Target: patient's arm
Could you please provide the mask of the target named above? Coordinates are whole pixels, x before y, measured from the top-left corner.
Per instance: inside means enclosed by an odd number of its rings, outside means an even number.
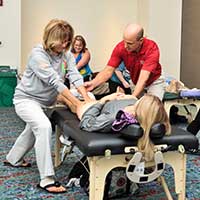
[[[107,112],[109,111],[103,112],[102,113],[102,108],[103,108],[105,103],[108,101],[120,98],[121,99],[133,98],[133,96],[131,95],[126,95],[118,93],[113,93],[115,94],[112,94],[102,98],[99,102],[94,102],[94,104],[92,105],[87,104],[80,106],[80,111],[81,115],[79,115],[79,119],[81,120],[80,124],[80,128],[87,131],[91,132],[91,131],[110,132],[112,127],[112,124],[115,119],[115,114],[112,112]],[[77,106],[77,112],[79,112],[79,106]]]
[[[79,119],[81,120],[82,118],[83,113],[90,107],[97,103],[98,102],[102,104],[102,105],[106,103],[108,101],[110,101],[116,99],[120,96],[124,96],[124,94],[122,93],[115,93],[108,95],[104,97],[97,101],[96,100],[94,101],[86,102],[78,105],[77,107],[77,111],[76,113]]]
[[[107,101],[111,101],[117,99],[127,99],[131,98],[135,99],[136,98],[132,95],[126,95],[123,93],[115,93],[108,95],[102,98],[98,101],[93,101],[80,104],[77,107],[77,111],[76,113],[80,121],[82,118],[82,116],[85,111],[90,107],[97,103],[98,102],[102,104],[102,105],[106,103]],[[100,114],[99,112],[98,114]]]
[[[125,98],[126,95],[124,93],[116,92],[117,93],[113,93],[104,97],[99,100],[101,103],[105,103],[105,102],[117,99],[120,99]]]

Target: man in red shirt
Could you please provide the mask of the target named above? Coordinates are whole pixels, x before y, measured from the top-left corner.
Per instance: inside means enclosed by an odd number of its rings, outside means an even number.
[[[164,79],[161,75],[161,66],[159,62],[159,50],[157,44],[153,41],[143,37],[143,29],[140,25],[136,24],[129,24],[125,29],[123,36],[123,41],[119,42],[114,49],[106,67],[91,81],[85,83],[86,88],[90,91],[102,83],[108,80],[112,75],[114,71],[119,65],[123,60],[126,67],[130,74],[132,81],[135,85],[134,91],[133,91],[132,95],[139,98],[145,90],[149,93],[158,96],[162,100],[164,93]]]

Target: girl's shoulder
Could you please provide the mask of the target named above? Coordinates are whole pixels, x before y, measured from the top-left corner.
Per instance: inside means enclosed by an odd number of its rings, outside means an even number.
[[[83,54],[90,54],[89,50],[86,48],[84,52],[81,53]]]

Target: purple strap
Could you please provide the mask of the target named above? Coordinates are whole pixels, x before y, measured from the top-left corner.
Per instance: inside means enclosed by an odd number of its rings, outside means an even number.
[[[112,129],[113,131],[117,131],[117,132],[121,130],[128,125],[136,123],[138,123],[138,122],[133,115],[122,110],[119,110],[116,116],[116,118],[114,122],[112,124]]]

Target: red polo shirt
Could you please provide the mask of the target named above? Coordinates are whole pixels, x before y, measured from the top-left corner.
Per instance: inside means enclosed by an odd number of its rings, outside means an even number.
[[[159,62],[159,50],[157,44],[153,41],[146,38],[144,38],[142,47],[141,48],[139,52],[130,52],[126,50],[124,45],[124,41],[122,41],[116,45],[109,60],[107,65],[113,67],[117,68],[121,62],[122,61],[124,61],[126,68],[129,70],[131,78],[134,84],[136,84],[138,80],[141,69],[151,72],[151,73],[146,86],[148,86],[153,82],[160,77],[161,73],[161,66]]]

